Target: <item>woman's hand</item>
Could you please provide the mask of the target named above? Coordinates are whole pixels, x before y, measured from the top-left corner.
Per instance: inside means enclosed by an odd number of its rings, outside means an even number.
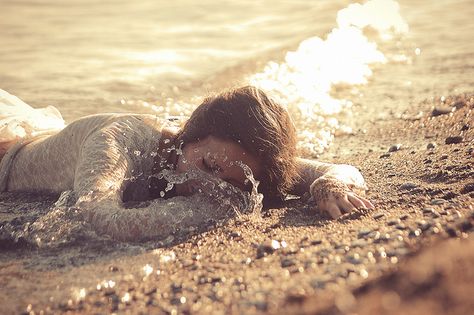
[[[365,209],[373,209],[374,207],[372,203],[364,197],[367,187],[363,178],[359,171],[355,167],[348,165],[335,165],[322,176],[317,179],[311,184],[310,189],[311,198],[316,210],[322,213],[326,213],[335,219],[358,208]]]

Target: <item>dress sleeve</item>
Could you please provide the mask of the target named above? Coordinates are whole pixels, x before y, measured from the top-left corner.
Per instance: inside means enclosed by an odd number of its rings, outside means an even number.
[[[129,209],[124,207],[122,196],[127,181],[133,174],[134,162],[131,156],[130,139],[128,134],[131,129],[130,121],[119,121],[107,126],[91,135],[85,140],[79,154],[79,160],[76,171],[74,186],[74,190],[77,198],[76,207],[83,214],[84,218],[98,234],[107,235],[117,240],[134,241],[169,235],[173,230],[168,211],[160,211],[152,207],[145,207]]]

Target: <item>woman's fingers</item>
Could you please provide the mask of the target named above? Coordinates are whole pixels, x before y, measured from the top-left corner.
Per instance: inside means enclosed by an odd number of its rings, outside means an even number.
[[[348,196],[344,196],[343,198],[338,198],[337,203],[340,209],[345,213],[349,213],[357,208],[354,204],[349,201]]]
[[[365,209],[367,208],[365,204],[358,195],[348,194],[347,197],[351,204],[355,206],[357,208],[361,208]]]
[[[363,203],[364,201],[365,206],[369,209],[374,209],[375,207],[370,200],[366,199],[365,197],[357,196]]]
[[[351,203],[358,208],[374,209],[374,205],[367,199],[366,198],[359,195],[353,194],[348,194],[348,198]]]

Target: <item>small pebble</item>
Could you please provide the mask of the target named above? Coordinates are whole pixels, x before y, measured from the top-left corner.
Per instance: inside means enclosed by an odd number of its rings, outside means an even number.
[[[420,236],[422,232],[421,229],[417,229],[413,230],[410,230],[409,235],[409,237],[416,237]]]
[[[311,241],[311,245],[318,245],[322,243],[322,240],[320,239],[316,239]]]
[[[407,229],[406,225],[399,223],[401,224],[396,225],[396,228],[399,230],[406,230]]]
[[[437,145],[435,144],[437,143],[431,142],[427,144],[427,149],[432,149],[436,148]]]
[[[361,229],[360,229],[358,234],[358,238],[361,238],[366,236],[372,232],[372,230],[370,229],[363,228]]]
[[[469,183],[465,185],[464,186],[461,190],[462,195],[463,194],[466,194],[470,192],[474,191],[474,182],[470,183]]]
[[[352,264],[357,265],[362,263],[362,262],[359,255],[357,254],[353,254],[355,255],[351,255],[347,257],[347,261]]]
[[[425,223],[424,223],[420,225],[419,225],[422,232],[424,232],[431,228],[432,226],[432,224],[427,222]]]
[[[388,150],[388,152],[395,152],[400,150],[402,146],[401,144],[394,144],[396,145],[392,145]]]
[[[267,255],[268,254],[272,254],[273,252],[281,247],[280,242],[279,242],[275,240],[270,240],[272,241],[266,241],[259,245],[257,248],[256,259],[261,258]]]
[[[399,219],[401,220],[405,220],[410,217],[409,216],[408,214],[404,214],[400,216]]]
[[[294,260],[286,258],[281,261],[281,267],[284,268],[295,265],[295,264]]]
[[[434,209],[435,208],[429,207],[424,207],[422,210],[423,213],[425,214],[429,214],[433,213]]]
[[[446,233],[451,237],[457,237],[459,233],[455,228],[450,225],[447,225],[445,228]]]
[[[465,106],[466,105],[464,101],[462,100],[458,101],[457,101],[450,105],[453,107],[457,109],[459,109]]]
[[[431,200],[431,204],[434,205],[440,205],[445,203],[446,201],[446,200],[438,198],[439,199],[435,199]]]
[[[385,216],[385,214],[381,212],[377,212],[379,213],[375,213],[373,216],[374,219],[379,219]]]
[[[432,117],[434,117],[451,113],[453,110],[454,109],[450,107],[440,106],[434,108],[431,114]]]
[[[391,154],[389,153],[385,153],[379,156],[381,157],[378,158],[387,158],[391,156]]]
[[[450,136],[445,139],[445,144],[457,144],[462,142],[463,141],[463,137],[461,136]]]
[[[461,231],[463,232],[467,232],[471,230],[472,230],[473,226],[472,222],[468,219],[464,220],[459,224],[458,225]]]
[[[410,190],[414,188],[419,187],[417,185],[411,182],[409,182],[402,184],[400,187],[400,189],[405,190]]]
[[[461,129],[461,131],[465,131],[469,130],[470,127],[469,124],[464,124]]]
[[[400,219],[396,218],[396,219],[389,220],[387,223],[387,225],[392,226],[400,223]]]

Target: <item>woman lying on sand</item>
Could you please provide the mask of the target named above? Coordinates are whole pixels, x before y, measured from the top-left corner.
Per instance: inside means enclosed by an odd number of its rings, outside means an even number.
[[[265,202],[281,201],[289,194],[301,196],[309,192],[315,210],[329,214],[334,219],[357,208],[373,208],[371,202],[363,197],[366,188],[363,177],[357,169],[351,166],[330,164],[298,158],[296,154],[296,141],[295,128],[286,110],[272,100],[262,91],[253,87],[242,87],[206,99],[193,113],[181,129],[176,129],[152,115],[126,114],[102,114],[85,117],[75,121],[60,131],[28,138],[18,142],[0,143],[0,150],[7,151],[0,162],[0,191],[44,191],[58,193],[68,190],[73,190],[78,205],[86,200],[92,200],[96,203],[110,201],[123,208],[123,202],[190,195],[205,188],[199,179],[192,179],[170,186],[168,174],[183,174],[196,169],[221,179],[243,190],[251,190],[252,182],[248,180],[241,163],[246,164],[260,183],[259,190],[264,194]],[[139,238],[143,236],[137,226],[127,235],[122,235],[108,225],[100,227],[101,231],[123,239]],[[86,218],[93,225],[100,225],[100,208],[95,207]],[[1,90],[0,102],[22,102],[15,97]]]

